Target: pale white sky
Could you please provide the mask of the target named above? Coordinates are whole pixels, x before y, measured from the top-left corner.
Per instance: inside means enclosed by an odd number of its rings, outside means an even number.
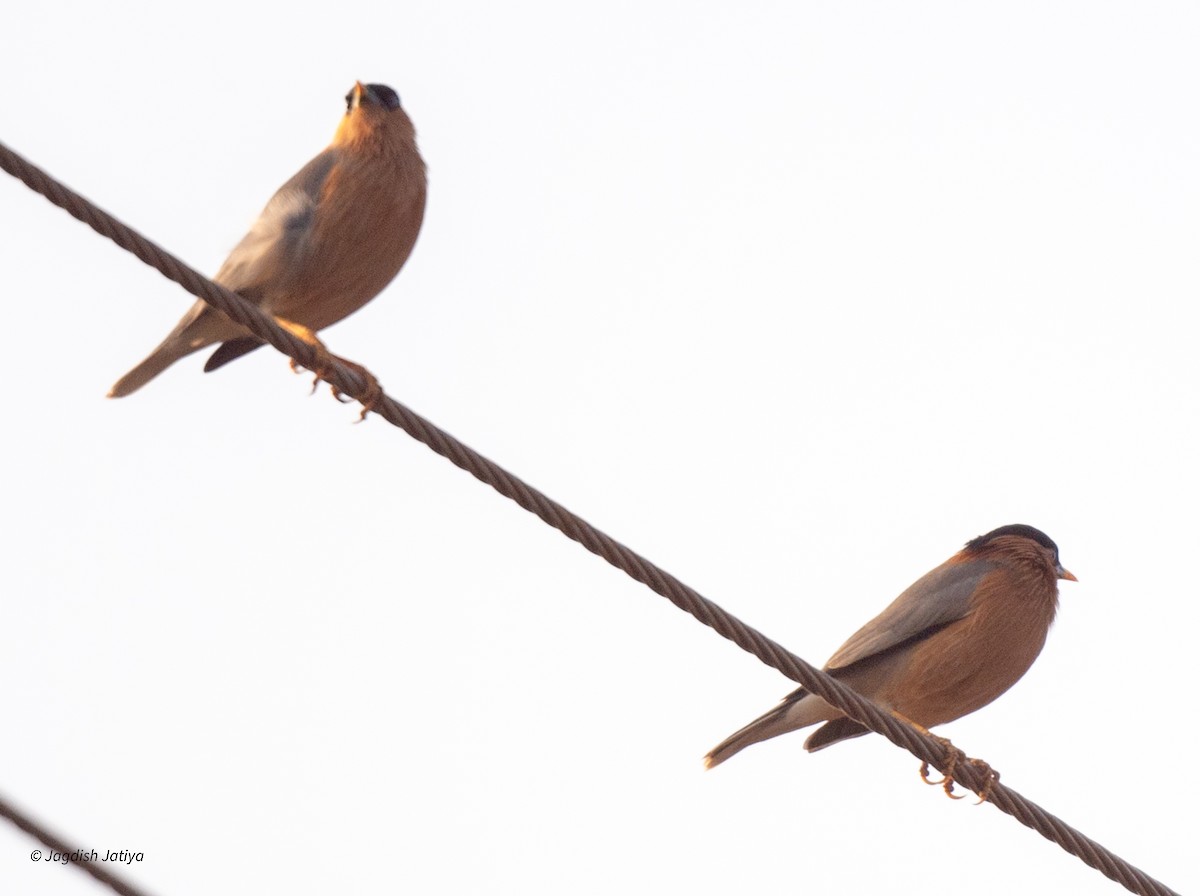
[[[372,368],[389,392],[814,663],[967,538],[1012,521],[1044,528],[1081,582],[1063,584],[1061,614],[1041,660],[1008,695],[941,732],[1001,771],[1007,783],[1181,892],[1194,891],[1194,720],[1196,585],[1188,573],[1199,525],[1195,250],[1200,239],[1200,13],[1193,4],[759,3],[741,11],[708,3],[372,3],[341,7],[214,2],[182,11],[156,3],[23,4],[10,10],[0,42],[0,139],[203,271],[213,273],[275,188],[329,141],[355,78],[393,85],[416,123],[431,182],[426,225],[408,267],[382,296],[325,336],[331,348]],[[873,893],[897,886],[934,893],[1121,893],[1118,886],[992,808],[951,802],[917,780],[917,762],[876,736],[808,756],[801,733],[760,745],[706,774],[703,753],[789,691],[792,684],[386,424],[317,396],[268,349],[208,376],[189,358],[128,400],[105,401],[107,387],[163,337],[192,298],[7,176],[0,178],[0,287],[7,315],[0,631],[0,790],[86,848],[142,851],[128,877],[161,896],[230,892],[561,893]],[[81,872],[29,861],[35,842],[0,825],[0,890],[26,895],[100,892]]]

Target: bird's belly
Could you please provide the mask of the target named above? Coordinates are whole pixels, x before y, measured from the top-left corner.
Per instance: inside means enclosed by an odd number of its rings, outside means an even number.
[[[957,719],[990,703],[1010,688],[1029,669],[1044,644],[1045,631],[1030,630],[1014,638],[1011,632],[995,630],[969,617],[953,624],[926,641],[914,647],[906,670],[884,690],[888,702],[898,713],[928,728]]]
[[[313,230],[297,248],[293,269],[272,289],[268,289],[263,306],[269,313],[317,331],[340,321],[368,303],[390,283],[406,262],[415,244],[423,215],[423,195],[401,193],[384,206],[374,205],[368,210],[360,203],[347,203],[343,214],[322,214]]]

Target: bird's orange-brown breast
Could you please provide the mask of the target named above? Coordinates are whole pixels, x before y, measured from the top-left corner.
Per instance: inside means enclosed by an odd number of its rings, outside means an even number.
[[[425,166],[415,148],[415,131],[404,110],[361,107],[344,116],[330,149],[336,160],[322,188],[305,249],[297,258],[297,268],[288,279],[287,288],[265,296],[262,304],[270,313],[319,331],[361,308],[393,279],[410,255],[422,225],[426,193]]]
[[[1054,565],[1039,547],[1026,539],[1003,539],[982,553],[999,564],[981,580],[971,600],[971,611],[915,645],[902,672],[882,686],[878,700],[918,724],[931,727],[957,719],[993,701],[1023,676],[1040,653],[1057,608],[1057,578]],[[965,551],[958,556],[965,560],[973,557]]]

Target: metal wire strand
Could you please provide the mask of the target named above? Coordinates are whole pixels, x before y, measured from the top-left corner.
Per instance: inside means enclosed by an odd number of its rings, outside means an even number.
[[[671,602],[746,651],[878,733],[945,773],[953,761],[942,742],[895,718],[749,626],[668,573],[387,395],[373,402],[372,410],[434,451]],[[54,203],[247,328],[310,370],[315,360],[313,348],[284,330],[252,304],[191,269],[170,254],[46,174],[0,143],[0,167]],[[1003,784],[989,781],[988,773],[968,762],[955,763],[953,778],[1054,843],[1134,893],[1144,896],[1177,896],[1175,892]],[[357,371],[335,359],[321,375],[340,391],[362,401],[368,387]]]

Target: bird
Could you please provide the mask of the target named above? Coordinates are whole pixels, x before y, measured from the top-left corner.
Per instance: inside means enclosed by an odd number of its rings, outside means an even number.
[[[878,615],[849,638],[828,661],[824,670],[884,710],[924,730],[958,719],[992,702],[1023,676],[1041,652],[1058,606],[1058,580],[1079,581],[1061,565],[1057,544],[1032,525],[1005,525],[971,540],[955,555],[917,580]],[[776,707],[731,735],[707,754],[704,766],[713,768],[750,745],[824,721],[803,743],[810,753],[870,731],[803,687],[788,695]]]
[[[339,321],[368,303],[396,276],[412,252],[423,221],[427,186],[426,168],[416,143],[415,129],[395,90],[383,84],[356,82],[346,97],[346,110],[328,147],[304,166],[274,194],[248,232],[224,262],[213,280],[252,302],[306,342],[325,352],[315,333]],[[203,369],[212,371],[264,344],[261,339],[200,299],[153,352],[112,386],[108,398],[129,396],[182,357],[219,343]]]

